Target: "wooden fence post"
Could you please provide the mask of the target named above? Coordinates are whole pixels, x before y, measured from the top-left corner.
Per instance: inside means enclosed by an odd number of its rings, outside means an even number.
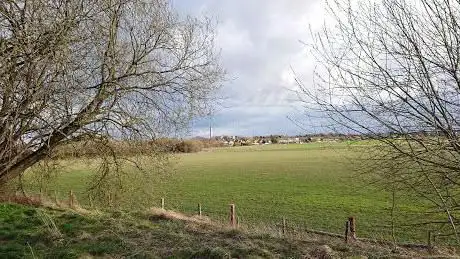
[[[92,195],[91,194],[87,197],[89,197],[90,208],[93,209],[94,208]]]
[[[432,247],[432,243],[431,241],[432,237],[431,239],[432,233],[431,231],[428,231],[427,244],[428,248],[431,249]]]
[[[350,225],[349,227],[350,222],[348,221],[346,221],[345,226],[345,234],[344,232],[345,243],[348,243],[348,233],[349,229]]]
[[[201,218],[202,214],[202,210],[201,203],[198,203],[198,214]]]
[[[349,217],[349,225],[350,233],[353,239],[355,240],[357,239],[356,234],[356,220],[354,216],[350,216],[352,217]]]
[[[235,208],[235,204],[230,204],[230,224],[232,227],[236,227],[236,217]]]
[[[287,218],[283,217],[282,222],[283,225],[281,226],[283,227],[282,230],[283,235],[287,234],[286,233],[286,219]]]
[[[108,203],[111,208],[112,206],[112,198],[111,193],[108,193]]]
[[[161,198],[161,209],[163,209],[164,211],[165,207],[165,199],[163,198]]]
[[[69,206],[70,208],[74,208],[74,195],[72,190],[70,190],[69,193]]]

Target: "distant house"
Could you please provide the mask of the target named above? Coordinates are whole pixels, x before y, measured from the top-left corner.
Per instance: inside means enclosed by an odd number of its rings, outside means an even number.
[[[279,139],[278,142],[280,144],[288,144],[288,140],[286,139]]]
[[[301,139],[299,137],[295,137],[291,138],[292,137],[288,137],[286,138],[282,138],[278,140],[278,143],[281,144],[297,144],[301,143]]]

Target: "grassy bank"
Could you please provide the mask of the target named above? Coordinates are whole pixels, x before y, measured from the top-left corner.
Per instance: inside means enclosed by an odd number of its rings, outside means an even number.
[[[163,181],[151,187],[156,191],[150,202],[152,206],[160,206],[160,198],[165,198],[166,208],[192,214],[196,212],[198,203],[202,204],[203,213],[217,220],[224,221],[228,220],[228,204],[236,203],[238,218],[241,224],[248,225],[274,226],[280,223],[284,216],[290,225],[341,233],[346,219],[351,215],[357,217],[358,235],[366,237],[390,239],[389,225],[390,221],[390,194],[383,192],[374,186],[370,187],[359,180],[354,179],[354,169],[350,161],[358,156],[344,143],[312,143],[301,145],[271,145],[231,148],[221,148],[198,153],[178,155],[174,161],[175,172]],[[84,191],[95,167],[83,160],[65,160],[66,169],[60,173],[54,187],[62,197],[72,188],[82,203],[88,203]],[[396,229],[397,241],[426,241],[426,232],[411,228]],[[417,215],[419,208],[417,203],[400,200],[396,212],[401,222]],[[361,147],[358,151],[366,150]]]
[[[78,211],[59,209],[37,208],[20,205],[0,203],[0,258],[167,258],[322,258],[324,245],[329,245],[331,254],[338,258],[360,258],[366,255],[370,258],[385,257],[420,257],[429,253],[422,249],[395,249],[391,247],[359,242],[346,245],[341,239],[309,234],[281,236],[273,232],[235,230],[224,227],[205,219],[200,220],[168,212],[164,215],[153,212],[128,212],[116,211],[110,212]],[[448,254],[452,251],[444,250]]]

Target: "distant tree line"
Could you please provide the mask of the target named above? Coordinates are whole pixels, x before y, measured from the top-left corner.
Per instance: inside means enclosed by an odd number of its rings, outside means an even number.
[[[155,152],[162,153],[190,153],[199,152],[206,148],[217,147],[223,146],[223,143],[218,141],[205,139],[191,139],[185,140],[173,138],[161,138],[154,140],[143,141],[137,140],[109,140],[104,143],[85,141],[62,146],[57,149],[53,157],[54,159],[77,158],[96,158],[109,152],[116,156],[122,157],[144,155],[150,155]]]

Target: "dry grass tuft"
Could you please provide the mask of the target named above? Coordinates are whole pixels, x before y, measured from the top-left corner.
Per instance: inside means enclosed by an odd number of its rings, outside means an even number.
[[[63,239],[63,235],[60,231],[52,217],[49,215],[43,210],[38,210],[37,212],[38,217],[41,221],[43,225],[46,229],[52,238],[57,240],[61,240]]]
[[[42,198],[43,197],[37,196],[31,196],[19,195],[16,193],[14,194],[6,194],[0,195],[0,202],[6,202],[32,206],[38,207],[43,205]]]
[[[149,211],[150,215],[149,219],[152,220],[177,220],[201,224],[215,224],[208,217],[204,216],[188,216],[184,214],[173,211],[161,209],[162,208],[151,208]]]
[[[15,193],[16,194],[8,194],[0,195],[0,202],[6,203],[10,203],[24,205],[47,208],[58,210],[69,210],[69,209],[82,215],[99,214],[98,211],[92,210],[88,210],[84,208],[77,202],[76,198],[74,198],[73,202],[71,207],[69,200],[58,200],[54,198],[52,199],[48,197],[40,195],[27,195]]]

